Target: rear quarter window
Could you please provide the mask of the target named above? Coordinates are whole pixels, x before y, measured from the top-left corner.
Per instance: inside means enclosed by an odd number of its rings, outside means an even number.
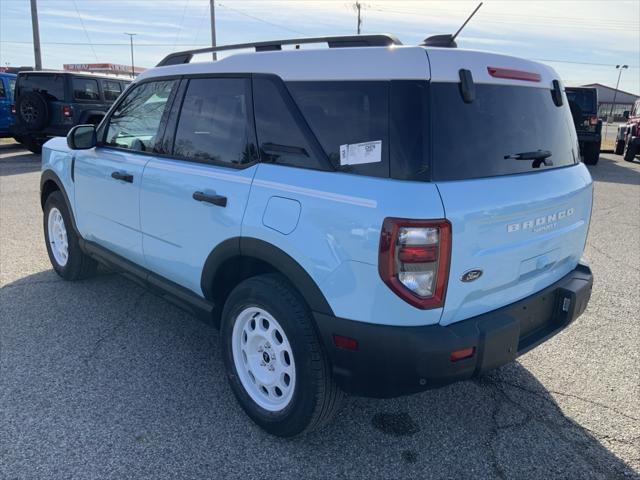
[[[41,94],[46,100],[55,101],[60,101],[64,100],[64,76],[60,74],[27,74],[18,76],[16,96],[22,95],[28,92],[36,92]]]
[[[102,84],[103,86],[104,97],[106,101],[113,102],[118,98],[122,91],[122,87],[120,83],[116,81],[105,80]]]
[[[287,86],[306,120],[334,167],[344,171],[374,176],[389,176],[389,82],[362,82],[336,81],[334,82],[289,82]],[[381,142],[381,152],[374,162],[355,165],[341,165],[340,153],[343,146],[368,142]]]

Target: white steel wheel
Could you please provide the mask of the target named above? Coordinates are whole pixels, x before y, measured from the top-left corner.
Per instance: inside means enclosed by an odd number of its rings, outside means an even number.
[[[238,314],[234,324],[231,342],[233,359],[238,376],[243,387],[252,400],[263,409],[273,412],[280,412],[289,405],[293,397],[296,379],[295,364],[292,349],[284,330],[272,315],[262,308],[252,306],[244,309]]]
[[[47,224],[48,230],[48,239],[50,246],[50,248],[55,260],[61,268],[67,264],[69,257],[69,252],[68,237],[64,219],[59,209],[55,207],[52,207],[49,212]]]

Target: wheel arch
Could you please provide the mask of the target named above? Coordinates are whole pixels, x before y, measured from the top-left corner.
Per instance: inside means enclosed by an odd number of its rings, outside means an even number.
[[[45,203],[50,194],[56,191],[60,191],[62,195],[71,218],[72,226],[77,233],[78,231],[75,221],[75,217],[67,194],[63,184],[58,175],[52,170],[48,169],[42,172],[40,182],[40,196],[41,208],[44,210]]]
[[[212,301],[221,307],[224,301],[233,288],[242,281],[252,276],[264,273],[279,273],[286,277],[297,289],[309,306],[312,311],[329,315],[333,315],[333,311],[325,297],[316,283],[303,267],[293,258],[281,249],[269,243],[259,239],[248,237],[235,237],[226,240],[214,248],[206,260],[201,277],[201,288],[206,299]]]

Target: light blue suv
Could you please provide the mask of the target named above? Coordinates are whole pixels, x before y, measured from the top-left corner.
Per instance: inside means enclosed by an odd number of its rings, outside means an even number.
[[[425,45],[403,46],[393,37],[374,35],[253,43],[254,53],[235,53],[215,62],[189,63],[193,56],[213,49],[174,53],[140,76],[115,103],[99,127],[76,126],[65,139],[53,139],[44,146],[41,191],[47,249],[54,268],[63,279],[74,280],[95,272],[97,261],[113,267],[221,328],[221,347],[231,388],[248,415],[269,433],[288,437],[323,425],[335,410],[342,393],[379,397],[398,396],[476,376],[511,361],[565,328],[584,311],[591,295],[592,273],[580,261],[588,231],[592,201],[592,180],[580,161],[577,139],[563,86],[548,66],[512,57]],[[330,48],[283,48],[304,43],[326,43]]]

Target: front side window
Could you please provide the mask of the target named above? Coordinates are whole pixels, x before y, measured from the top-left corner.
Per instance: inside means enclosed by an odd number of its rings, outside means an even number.
[[[255,77],[253,83],[255,116],[257,133],[262,161],[272,163],[283,164],[296,167],[319,169],[324,169],[324,164],[315,151],[311,143],[303,131],[301,124],[305,120],[297,118],[285,99],[286,92],[279,88],[275,81],[269,78]]]
[[[80,78],[73,78],[73,87],[74,97],[76,100],[93,101],[99,101],[100,97],[98,87],[98,81],[94,79]]]
[[[257,157],[252,133],[253,127],[250,121],[250,80],[243,78],[202,78],[200,79],[190,79],[182,106],[175,136],[174,155],[186,159],[202,162],[218,164],[240,165],[250,163]]]
[[[104,96],[106,101],[115,101],[122,92],[122,88],[120,83],[115,81],[103,81],[103,88]]]
[[[106,131],[105,145],[139,151],[153,152],[158,141],[159,131],[162,118],[172,91],[176,87],[177,81],[167,81],[147,82],[136,86],[129,91],[109,119]]]

